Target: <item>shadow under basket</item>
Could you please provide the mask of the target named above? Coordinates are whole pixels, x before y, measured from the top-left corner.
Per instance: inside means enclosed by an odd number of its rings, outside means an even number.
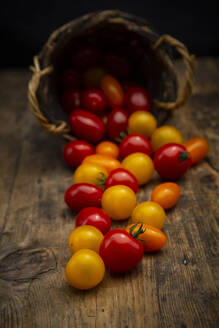
[[[193,78],[195,67],[195,57],[190,55],[185,45],[174,38],[168,35],[159,36],[150,28],[145,20],[129,14],[115,10],[111,11],[102,11],[85,15],[74,20],[54,31],[38,55],[34,57],[34,65],[32,68],[33,74],[28,87],[28,96],[31,110],[39,122],[41,126],[49,132],[63,137],[68,140],[74,139],[68,124],[68,115],[61,107],[57,80],[60,73],[64,66],[68,64],[72,53],[79,44],[84,44],[93,45],[105,52],[118,50],[131,61],[134,73],[135,81],[146,88],[152,100],[152,112],[157,119],[160,125],[171,115],[172,111],[186,103],[192,92]],[[181,55],[185,66],[185,77],[183,83],[179,83],[173,57],[175,53]]]

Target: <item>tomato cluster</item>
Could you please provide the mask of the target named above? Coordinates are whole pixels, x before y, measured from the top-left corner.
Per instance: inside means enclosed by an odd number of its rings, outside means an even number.
[[[180,188],[174,181],[182,177],[191,165],[199,163],[207,154],[209,149],[207,141],[202,138],[194,138],[184,143],[182,135],[175,127],[167,126],[157,127],[157,120],[151,112],[152,108],[152,102],[145,88],[138,84],[132,76],[133,68],[128,59],[116,53],[101,53],[95,47],[83,45],[76,50],[72,56],[72,67],[65,68],[60,77],[59,82],[61,93],[61,104],[69,116],[69,124],[73,135],[76,139],[66,144],[63,153],[63,157],[67,164],[75,170],[72,185],[65,191],[65,202],[72,211],[77,213],[75,228],[71,233],[69,239],[69,246],[72,256],[66,266],[66,278],[70,285],[79,289],[88,289],[94,287],[102,281],[106,268],[113,272],[126,272],[136,267],[141,261],[145,252],[156,252],[166,245],[166,236],[161,230],[164,226],[166,219],[166,210],[170,209],[178,202],[180,194]],[[165,182],[157,186],[152,192],[150,200],[138,203],[136,196],[140,186],[146,184],[153,178],[155,170]],[[124,229],[111,229],[112,220],[126,220],[131,217],[131,223]]]

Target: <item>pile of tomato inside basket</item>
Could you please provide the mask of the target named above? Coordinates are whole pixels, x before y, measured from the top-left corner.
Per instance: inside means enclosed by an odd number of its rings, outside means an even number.
[[[66,190],[64,198],[67,205],[76,216],[75,227],[69,236],[69,246],[72,256],[66,266],[65,272],[68,283],[72,286],[79,289],[89,289],[97,285],[103,280],[106,269],[112,272],[126,272],[135,268],[141,261],[145,253],[158,251],[166,245],[166,237],[162,230],[164,226],[168,210],[178,202],[180,195],[180,188],[175,181],[181,178],[191,166],[201,162],[208,152],[209,148],[208,143],[204,138],[198,137],[185,141],[180,131],[173,126],[165,125],[158,127],[156,118],[152,113],[152,99],[145,88],[132,79],[133,67],[127,58],[117,52],[100,53],[94,46],[82,45],[72,53],[72,62],[71,66],[64,68],[59,77],[60,103],[69,116],[69,125],[75,140],[70,141],[64,146],[63,157],[67,164],[74,169],[74,173],[71,186]],[[156,171],[160,178],[160,184],[152,190],[150,199],[145,199],[139,203],[136,197],[139,187],[143,186],[153,179]],[[126,228],[112,228],[111,222],[125,220]]]

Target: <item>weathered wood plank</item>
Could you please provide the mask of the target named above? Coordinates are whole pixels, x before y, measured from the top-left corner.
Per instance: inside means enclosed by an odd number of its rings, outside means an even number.
[[[219,209],[217,202],[219,195],[219,164],[218,160],[219,146],[218,140],[219,122],[219,60],[205,59],[199,61],[195,91],[190,101],[184,108],[180,109],[168,123],[177,126],[186,138],[198,135],[206,137],[210,143],[210,155],[202,164],[189,170],[187,174],[179,183],[182,190],[182,195],[176,208],[169,211],[164,230],[168,239],[167,247],[157,254],[145,256],[141,265],[132,272],[124,275],[114,275],[107,272],[103,282],[95,289],[85,292],[77,291],[67,285],[63,273],[64,267],[70,256],[67,246],[68,235],[74,226],[74,219],[71,212],[66,208],[63,199],[64,190],[72,183],[72,171],[62,162],[61,151],[64,143],[41,129],[27,108],[26,87],[30,75],[25,71],[1,71],[0,76],[0,109],[1,113],[0,128],[1,169],[0,190],[0,327],[8,328],[55,327],[146,327],[150,328],[165,327],[217,327],[219,320],[218,310],[219,264],[218,260],[219,248],[219,229],[218,225]],[[157,176],[138,195],[140,201],[149,199],[152,188],[160,182]]]

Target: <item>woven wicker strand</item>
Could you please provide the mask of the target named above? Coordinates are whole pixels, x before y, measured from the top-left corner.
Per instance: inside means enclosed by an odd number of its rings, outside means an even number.
[[[162,109],[169,110],[173,110],[180,107],[186,103],[192,93],[193,84],[194,80],[194,74],[196,67],[196,60],[194,55],[190,55],[185,45],[176,39],[172,37],[169,35],[162,35],[157,41],[154,45],[153,47],[155,50],[163,43],[167,43],[171,46],[175,48],[177,52],[181,55],[186,68],[185,72],[186,76],[186,79],[184,87],[180,95],[180,92],[178,92],[177,98],[175,102],[161,102],[155,99],[154,102],[157,107]]]
[[[157,107],[166,110],[173,110],[180,107],[186,103],[192,92],[193,82],[196,65],[195,55],[190,55],[187,49],[184,44],[172,37],[168,35],[162,35],[157,41],[154,45],[154,49],[157,49],[162,43],[166,43],[175,48],[179,52],[183,59],[185,65],[185,69],[186,79],[184,87],[181,92],[178,91],[177,98],[175,102],[162,102],[155,99],[153,101]],[[53,67],[49,66],[42,70],[41,70],[38,58],[36,55],[34,58],[34,66],[31,67],[31,69],[34,73],[29,83],[28,90],[29,88],[28,96],[31,107],[31,110],[39,122],[42,127],[49,132],[55,134],[62,136],[64,139],[71,140],[76,139],[68,133],[71,131],[68,125],[65,121],[56,121],[56,124],[51,124],[48,120],[43,114],[40,109],[39,103],[37,99],[36,92],[38,88],[41,79],[44,75],[49,74],[53,71]]]
[[[53,67],[47,67],[41,71],[40,67],[39,62],[37,55],[34,58],[34,64],[35,65],[30,68],[33,72],[34,73],[31,80],[30,81],[28,87],[29,92],[28,93],[28,98],[31,105],[31,111],[35,116],[39,122],[40,125],[46,130],[51,133],[57,134],[61,134],[62,135],[70,132],[70,129],[65,121],[57,121],[57,125],[49,123],[48,119],[42,114],[37,98],[36,93],[37,90],[40,82],[41,77],[47,74],[49,74],[53,71]]]

